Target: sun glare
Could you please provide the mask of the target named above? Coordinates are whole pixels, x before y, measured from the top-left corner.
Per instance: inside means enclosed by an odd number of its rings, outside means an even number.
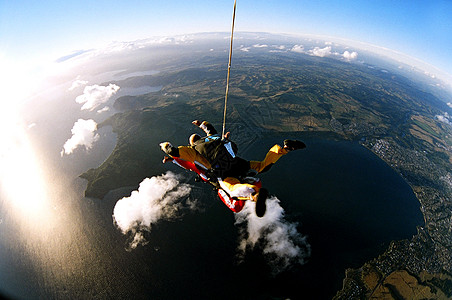
[[[27,135],[27,127],[22,118],[19,112],[19,108],[26,98],[31,92],[30,86],[26,74],[22,74],[20,69],[15,69],[10,62],[6,60],[0,54],[0,60],[2,67],[0,71],[0,82],[5,83],[0,92],[0,176],[1,190],[4,196],[12,207],[29,217],[43,213],[44,205],[46,198],[46,184],[44,178],[44,169],[40,165],[32,145]]]
[[[11,205],[29,217],[41,213],[44,207],[44,203],[47,197],[43,171],[40,167],[36,156],[26,134],[26,130],[20,122],[19,118],[15,117],[10,106],[9,113],[5,112],[3,105],[0,117],[0,138],[2,142],[0,148],[0,163],[1,167],[0,174],[0,180],[2,184],[2,189]]]

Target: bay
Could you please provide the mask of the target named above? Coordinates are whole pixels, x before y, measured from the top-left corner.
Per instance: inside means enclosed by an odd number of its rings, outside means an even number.
[[[419,203],[410,187],[402,177],[377,156],[357,142],[339,140],[330,137],[322,138],[322,134],[294,134],[290,135],[278,135],[264,140],[245,154],[249,160],[252,156],[262,160],[268,148],[275,143],[282,145],[284,138],[301,139],[307,144],[307,148],[290,153],[280,159],[267,174],[261,174],[265,186],[280,199],[289,219],[300,222],[300,232],[307,235],[312,251],[311,259],[306,265],[301,267],[298,274],[301,287],[305,286],[305,292],[330,297],[341,288],[346,268],[359,268],[367,261],[381,254],[393,240],[406,239],[416,234],[416,227],[424,224]],[[300,295],[304,294],[301,288]]]

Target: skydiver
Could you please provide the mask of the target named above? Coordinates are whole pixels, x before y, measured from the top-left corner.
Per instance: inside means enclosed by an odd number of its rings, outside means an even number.
[[[281,157],[291,151],[299,149],[303,149],[307,146],[303,142],[295,140],[285,140],[283,148],[276,143],[269,151],[263,161],[248,161],[236,156],[237,148],[236,144],[228,139],[230,133],[228,132],[225,138],[221,140],[214,127],[206,121],[200,122],[197,120],[191,122],[202,129],[208,136],[202,139],[198,134],[193,134],[189,139],[190,145],[208,160],[211,165],[214,172],[217,176],[223,178],[231,176],[234,177],[247,177],[250,173],[258,174],[268,171],[275,162]]]
[[[243,180],[252,170],[256,174],[262,173],[268,170],[282,156],[293,150],[304,149],[306,146],[303,142],[295,140],[284,140],[284,148],[277,144],[270,149],[263,161],[247,161],[235,155],[237,151],[237,146],[232,142],[227,139],[221,139],[214,127],[206,121],[202,123],[195,119],[192,123],[202,129],[208,135],[203,138],[196,134],[191,135],[189,139],[190,146],[179,146],[177,149],[168,142],[160,144],[162,150],[171,157],[175,157],[190,161],[196,164],[201,163],[205,169],[210,170],[212,181],[217,180],[218,184],[232,197],[248,198],[248,199],[256,202],[256,214],[262,217],[265,213],[266,208],[265,201],[269,192],[264,188],[260,188],[252,183],[248,183]],[[165,157],[163,162],[167,162],[171,158]],[[228,138],[229,133],[225,134]]]

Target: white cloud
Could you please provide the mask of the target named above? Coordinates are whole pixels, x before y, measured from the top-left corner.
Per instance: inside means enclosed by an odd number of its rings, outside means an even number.
[[[314,49],[308,51],[308,54],[313,56],[324,57],[329,56],[333,53],[331,53],[332,47],[330,46],[328,46],[324,48],[315,47]]]
[[[114,84],[110,84],[107,86],[101,86],[97,85],[87,86],[84,89],[84,93],[76,98],[76,103],[84,103],[81,109],[84,110],[88,110],[92,111],[94,109],[98,106],[108,101],[120,88],[120,87]]]
[[[294,45],[291,50],[291,51],[299,53],[304,53],[304,49],[303,45]]]
[[[345,51],[342,55],[345,59],[349,61],[354,60],[358,57],[358,53],[353,51],[354,52]]]
[[[101,113],[105,112],[110,111],[110,107],[106,106],[105,107],[99,110],[97,110],[97,113]]]
[[[265,44],[256,44],[254,45],[253,46],[253,47],[258,48],[265,48],[269,46]]]
[[[452,102],[448,102],[447,104],[451,109],[452,107]]]
[[[283,45],[274,45],[272,46],[279,50],[284,50],[287,48]]]
[[[70,88],[67,90],[71,91],[79,87],[87,84],[88,82],[89,81],[82,80],[81,81],[78,77],[72,84]]]
[[[71,154],[76,148],[80,146],[84,146],[87,151],[92,148],[94,142],[95,142],[99,139],[99,135],[95,132],[97,129],[97,124],[93,119],[86,120],[82,119],[78,119],[74,124],[71,130],[73,136],[65,142],[61,155],[62,156],[65,154]]]
[[[240,50],[245,52],[249,52],[250,48],[251,47],[243,47],[243,44],[240,48]]]
[[[447,124],[452,126],[451,116],[446,112],[442,115],[436,115],[436,118],[440,121]]]
[[[143,234],[151,232],[151,227],[161,220],[167,220],[179,217],[183,208],[193,209],[197,206],[188,201],[184,204],[179,200],[189,195],[191,189],[188,184],[180,184],[178,176],[171,172],[162,175],[144,179],[140,184],[138,190],[132,192],[131,197],[125,197],[117,201],[113,211],[113,219],[114,223],[121,231],[124,235],[130,235],[131,239],[128,250],[135,249],[139,244],[143,245],[148,242]]]
[[[258,244],[263,247],[263,252],[269,259],[269,263],[272,267],[275,273],[282,271],[294,264],[304,264],[306,259],[310,254],[310,246],[305,239],[297,230],[297,224],[288,222],[284,218],[284,210],[279,204],[280,200],[275,197],[267,198],[267,208],[266,213],[263,218],[258,218],[255,214],[255,204],[248,200],[243,210],[239,213],[235,215],[236,220],[235,224],[239,226],[240,232],[240,239],[238,249],[241,256],[243,257],[248,249],[252,249]]]

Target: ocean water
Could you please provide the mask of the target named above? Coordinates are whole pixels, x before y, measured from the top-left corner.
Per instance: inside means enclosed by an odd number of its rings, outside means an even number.
[[[248,159],[262,159],[269,148],[275,143],[282,143],[284,138],[301,138],[309,145],[307,149],[290,153],[284,157],[267,173],[261,176],[264,186],[279,199],[287,220],[298,224],[297,231],[307,238],[312,253],[304,265],[295,265],[275,275],[267,258],[258,246],[247,253],[243,262],[237,257],[239,235],[233,213],[224,206],[210,186],[193,182],[188,173],[171,164],[167,169],[184,174],[188,183],[192,185],[192,198],[197,198],[199,210],[183,212],[176,220],[157,222],[146,235],[149,244],[126,251],[129,240],[113,225],[112,212],[117,199],[130,194],[131,189],[125,188],[111,192],[102,200],[81,198],[84,185],[79,179],[71,183],[75,191],[73,196],[64,198],[67,204],[60,209],[72,211],[61,218],[61,226],[51,229],[54,234],[40,239],[17,238],[13,233],[22,234],[26,231],[8,214],[7,205],[0,206],[2,221],[0,225],[0,291],[6,295],[21,298],[78,298],[179,299],[241,299],[292,298],[327,299],[332,297],[341,286],[345,268],[357,268],[383,251],[391,240],[411,237],[416,231],[416,225],[424,225],[418,202],[407,183],[392,169],[368,150],[354,142],[338,141],[320,136],[293,135],[289,136],[279,135],[266,138],[249,148],[242,156]]]

